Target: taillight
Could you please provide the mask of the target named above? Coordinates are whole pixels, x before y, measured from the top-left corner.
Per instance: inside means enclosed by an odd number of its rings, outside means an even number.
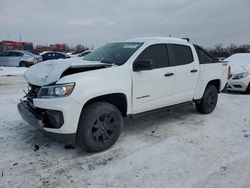
[[[42,56],[38,56],[37,58],[36,56],[37,62],[41,62],[42,60]]]
[[[230,79],[231,75],[231,68],[232,67],[228,66],[228,81]]]
[[[43,60],[42,56],[39,56],[39,61],[43,61]]]

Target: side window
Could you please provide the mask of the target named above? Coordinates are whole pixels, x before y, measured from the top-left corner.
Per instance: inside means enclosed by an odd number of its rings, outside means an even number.
[[[167,67],[169,62],[169,60],[166,45],[164,44],[157,44],[148,47],[140,54],[136,60],[136,61],[141,60],[149,59],[152,60],[154,68],[156,69],[159,68]]]
[[[9,56],[9,52],[2,52],[1,54],[0,52],[0,57],[5,57]]]
[[[17,57],[18,55],[20,57],[24,55],[25,54],[23,54],[19,52],[15,52]]]
[[[196,45],[193,46],[195,47],[199,60],[200,64],[212,63],[216,61],[218,61],[218,60],[210,55],[204,50],[200,47]]]
[[[171,62],[171,65],[174,66],[183,65],[191,63],[194,61],[192,51],[190,47],[188,46],[176,44],[170,44],[170,45],[172,49],[173,56],[174,62]]]
[[[8,56],[13,57],[14,57],[14,52],[9,52]]]
[[[61,58],[65,58],[64,54],[59,54],[60,59]]]

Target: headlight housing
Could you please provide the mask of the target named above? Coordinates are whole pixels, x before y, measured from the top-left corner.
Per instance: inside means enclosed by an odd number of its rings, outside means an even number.
[[[68,83],[66,84],[59,84],[48,86],[41,87],[38,94],[38,98],[52,98],[61,97],[65,97],[71,94],[74,88],[75,84],[76,83]]]
[[[247,72],[243,72],[245,73],[240,73],[235,75],[233,78],[234,79],[242,79],[248,76],[249,73]]]

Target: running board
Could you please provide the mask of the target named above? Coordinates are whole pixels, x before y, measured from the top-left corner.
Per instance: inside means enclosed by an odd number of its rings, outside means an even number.
[[[131,114],[127,116],[128,118],[135,119],[142,116],[148,115],[154,113],[160,112],[168,109],[171,109],[183,106],[192,105],[193,105],[193,101],[190,101],[186,102],[173,105],[160,108],[144,112],[136,114]]]

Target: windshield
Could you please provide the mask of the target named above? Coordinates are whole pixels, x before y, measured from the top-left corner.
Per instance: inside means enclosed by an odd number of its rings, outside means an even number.
[[[113,43],[109,43],[95,50],[87,55],[83,58],[84,60],[93,61],[99,61],[104,63],[120,65],[124,64],[132,55],[143,43],[129,42],[117,42]]]

